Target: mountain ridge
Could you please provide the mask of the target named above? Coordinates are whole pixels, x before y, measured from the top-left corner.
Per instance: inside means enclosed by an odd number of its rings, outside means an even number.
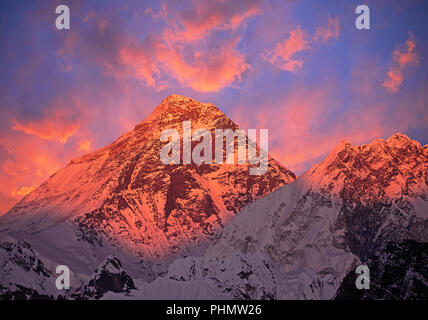
[[[268,171],[262,176],[252,176],[248,174],[249,164],[163,165],[159,157],[163,143],[160,139],[160,133],[167,128],[177,128],[179,132],[183,121],[192,121],[193,131],[199,128],[236,130],[237,125],[212,104],[201,103],[193,99],[177,95],[173,95],[163,100],[148,117],[109,145],[76,159],[71,160],[68,165],[54,174],[17,204],[5,215],[0,218],[1,228],[0,233],[20,238],[23,233],[41,246],[40,239],[60,236],[73,244],[75,252],[79,244],[87,246],[88,255],[96,255],[110,246],[134,256],[135,264],[139,261],[149,262],[159,273],[177,256],[201,253],[213,236],[246,204],[295,179],[295,175],[270,157]],[[47,246],[43,245],[45,254],[49,254]],[[87,264],[85,273],[92,269]]]
[[[202,291],[205,286],[215,287],[219,296],[228,293],[235,299],[333,299],[345,275],[355,275],[355,267],[366,262],[368,258],[381,252],[391,243],[399,243],[407,238],[422,242],[428,242],[428,220],[426,216],[428,209],[427,156],[420,144],[398,133],[387,140],[379,139],[370,144],[354,147],[348,142],[340,143],[321,163],[314,166],[295,181],[248,205],[223,229],[203,256],[178,259],[169,267],[168,274],[152,285],[151,292],[158,292],[156,285],[173,286],[177,280],[197,283]],[[398,184],[401,190],[394,193],[384,192],[390,186],[383,181],[390,168],[393,174],[389,184]],[[368,176],[374,188],[363,185]],[[364,198],[358,193],[361,188],[368,192]],[[174,298],[186,297],[177,292]],[[350,191],[355,187],[355,195]],[[388,283],[392,288],[395,283]]]
[[[147,118],[109,145],[72,161],[26,197],[5,216],[0,217],[0,261],[8,261],[11,251],[26,247],[27,258],[10,261],[9,274],[0,274],[0,295],[5,281],[17,284],[5,293],[7,297],[21,292],[28,296],[40,294],[57,296],[58,292],[42,290],[41,285],[51,281],[52,265],[67,264],[73,272],[75,279],[88,293],[87,298],[119,297],[124,294],[129,298],[279,299],[333,299],[344,278],[350,276],[357,265],[379,255],[392,243],[400,243],[409,239],[419,243],[428,242],[428,148],[400,133],[366,144],[354,146],[344,139],[320,162],[296,179],[294,174],[269,157],[269,171],[263,176],[248,176],[248,165],[159,165],[159,152],[162,145],[158,138],[162,128],[175,128],[179,131],[183,121],[191,120],[193,129],[239,128],[215,106],[177,95],[173,95],[164,99]],[[22,283],[13,278],[27,269],[25,261],[39,261],[46,267],[46,276],[34,275],[41,283]],[[93,287],[100,277],[91,277],[95,268],[101,272],[105,266],[106,256],[118,266],[108,277],[118,279],[120,286]],[[29,242],[12,245],[22,238]]]

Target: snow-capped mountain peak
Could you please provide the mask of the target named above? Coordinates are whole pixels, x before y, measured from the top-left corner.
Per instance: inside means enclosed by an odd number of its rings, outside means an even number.
[[[172,95],[162,101],[149,116],[131,131],[125,134],[109,145],[77,159],[73,159],[67,166],[57,172],[22,200],[4,216],[0,218],[0,234],[19,238],[23,233],[34,239],[35,247],[43,251],[49,241],[56,242],[51,238],[61,234],[62,241],[70,247],[85,247],[91,257],[109,251],[109,246],[133,256],[137,261],[152,264],[152,268],[161,273],[175,257],[200,254],[222,227],[248,203],[294,180],[295,175],[270,157],[268,171],[262,176],[250,176],[248,164],[213,164],[165,165],[160,160],[160,151],[165,143],[160,140],[161,132],[166,129],[176,129],[180,132],[183,121],[192,121],[192,129],[205,128],[211,131],[228,128],[234,130],[238,127],[215,106],[178,95]],[[86,274],[94,265],[82,261],[79,265],[84,264]],[[46,248],[45,255],[50,254]]]

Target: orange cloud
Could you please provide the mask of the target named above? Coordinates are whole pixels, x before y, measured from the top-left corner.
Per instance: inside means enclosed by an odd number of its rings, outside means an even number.
[[[61,110],[54,110],[52,114],[45,117],[39,120],[31,121],[24,123],[20,122],[17,120],[12,120],[12,128],[16,131],[20,131],[27,134],[36,136],[41,139],[44,139],[54,141],[58,141],[62,143],[66,143],[69,138],[79,129],[80,125],[79,121],[71,118],[64,112]]]
[[[261,13],[262,0],[227,1],[220,0],[216,1],[204,2],[197,1],[193,2],[191,7],[186,9],[178,8],[176,3],[162,4],[160,12],[155,13],[150,9],[146,9],[145,13],[156,19],[160,19],[167,25],[160,38],[150,39],[151,55],[145,49],[133,50],[127,48],[120,50],[120,61],[132,70],[132,75],[143,80],[150,86],[164,88],[166,82],[155,78],[165,74],[174,78],[182,85],[201,92],[214,92],[231,85],[236,81],[241,81],[243,73],[251,69],[244,56],[236,47],[239,40],[222,40],[216,48],[202,49],[201,44],[215,31],[233,31],[240,27],[250,18]]]
[[[54,143],[49,140],[42,140],[35,136],[25,136],[16,134],[7,136],[9,152],[7,158],[1,159],[0,176],[0,193],[11,200],[15,203],[58,170],[74,156],[77,155],[75,151],[71,153],[67,150],[65,145],[60,143]],[[4,141],[0,141],[0,146],[4,145]]]
[[[138,79],[145,81],[149,86],[156,87],[160,90],[165,88],[165,81],[159,81],[154,77],[159,75],[161,70],[166,74],[176,79],[181,85],[190,87],[196,91],[205,92],[210,92],[217,91],[242,79],[242,74],[252,68],[246,61],[244,55],[239,52],[236,48],[238,40],[226,41],[220,46],[216,48],[208,50],[201,50],[195,49],[189,54],[185,55],[182,48],[158,42],[154,44],[155,48],[152,56],[148,56],[144,48],[137,49],[128,47],[120,50],[119,56],[121,61],[125,68],[129,70],[131,75]],[[116,76],[123,76],[120,71],[115,73]]]
[[[16,200],[12,198],[7,196],[0,192],[0,215],[1,215],[7,212],[16,202]]]
[[[88,48],[83,55],[89,62],[101,66],[106,74],[111,75],[116,78],[132,78],[142,81],[146,85],[159,91],[165,89],[172,77],[182,85],[201,92],[210,92],[217,91],[242,79],[243,73],[251,69],[244,55],[238,51],[235,31],[246,23],[246,21],[262,12],[263,1],[259,0],[226,1],[221,0],[208,1],[210,2],[196,1],[183,5],[178,2],[169,1],[162,3],[160,12],[154,12],[148,7],[144,13],[157,20],[162,20],[162,26],[159,32],[148,31],[145,39],[141,41],[133,36],[124,36],[112,29],[112,20],[98,16],[94,13],[89,13],[82,19],[96,31],[96,38],[92,34],[80,36],[76,33],[71,33],[64,38],[63,46],[57,51],[57,55],[62,59],[64,65],[69,65],[68,60],[71,56],[76,59],[82,58],[82,52],[77,48]],[[99,47],[108,47],[107,52],[99,53]],[[206,42],[208,37],[215,37],[214,41]],[[216,31],[222,31],[221,37],[217,37]],[[211,48],[213,43],[217,44],[217,48]],[[97,49],[92,50],[95,42]]]
[[[409,38],[406,42],[406,49],[405,51],[398,49],[394,50],[393,55],[393,64],[387,73],[387,77],[383,83],[383,86],[391,93],[397,93],[404,79],[403,76],[403,71],[409,66],[418,64],[418,56],[415,51],[416,43],[413,36],[409,31]]]
[[[156,64],[156,59],[146,54],[146,52],[142,50],[138,50],[134,48],[129,47],[120,49],[119,56],[120,62],[126,66],[130,72],[134,77],[143,81],[148,85],[154,87],[156,83],[155,82],[154,74],[158,72]]]
[[[59,99],[53,99],[51,103],[45,110],[42,117],[25,120],[19,117],[12,120],[10,130],[5,131],[0,140],[0,193],[12,199],[15,203],[67,163],[72,158],[80,154],[74,146],[78,138],[82,139],[80,128],[88,121],[88,117],[94,116],[97,112],[95,108],[88,108],[88,102],[83,103],[72,94],[67,94]],[[82,89],[78,93],[82,95]]]
[[[234,30],[244,24],[246,20],[261,13],[261,9],[262,1],[257,0],[225,1],[220,0],[208,2],[198,1],[193,2],[192,8],[181,11],[174,8],[163,5],[160,13],[153,13],[150,9],[145,12],[155,18],[161,18],[169,26],[164,32],[165,40],[169,43],[187,43],[201,40],[208,36],[214,31]]]
[[[90,151],[92,147],[92,143],[91,140],[87,139],[83,139],[83,140],[78,141],[78,151],[83,151],[88,152]]]
[[[191,62],[187,62],[182,53],[178,50],[174,48],[170,49],[165,48],[158,57],[164,67],[169,73],[173,77],[183,85],[189,86],[195,90],[202,92],[217,91],[227,86],[231,85],[234,81],[242,79],[242,74],[251,69],[250,65],[246,62],[244,56],[236,50],[237,40],[227,42],[220,47],[214,50],[204,51],[196,51]]]
[[[303,59],[298,57],[298,54],[303,52],[303,51],[312,49],[312,44],[322,41],[323,42],[333,38],[337,39],[340,32],[340,28],[338,18],[330,18],[328,22],[327,26],[317,28],[315,35],[310,39],[307,32],[298,27],[296,29],[289,32],[289,36],[284,41],[277,43],[273,51],[267,50],[261,55],[265,60],[274,65],[279,69],[291,72],[296,72],[301,69],[304,63]]]
[[[32,185],[34,186],[26,186],[22,187],[18,190],[16,191],[12,191],[12,195],[14,196],[23,197],[32,191],[38,186],[36,185]]]

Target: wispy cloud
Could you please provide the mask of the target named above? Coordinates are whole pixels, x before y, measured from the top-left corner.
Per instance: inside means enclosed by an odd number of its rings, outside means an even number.
[[[146,10],[146,13],[157,19],[161,19],[168,25],[164,32],[164,39],[169,43],[188,43],[205,39],[211,35],[214,31],[231,31],[235,30],[244,24],[248,19],[262,13],[262,0],[252,0],[230,1],[215,0],[213,1],[193,1],[191,7],[177,8],[173,2],[165,3],[161,6],[161,11],[156,13],[151,10]]]
[[[127,76],[132,76],[145,82],[149,86],[154,87],[157,85],[155,79],[155,75],[159,72],[156,61],[155,57],[148,54],[146,50],[138,49],[130,46],[119,49],[118,57],[121,63],[125,66],[125,70],[128,70]],[[120,74],[116,73],[117,77]]]
[[[318,42],[326,42],[331,39],[337,39],[340,33],[339,18],[330,18],[326,26],[324,26],[317,28],[314,36],[310,38],[307,32],[299,27],[289,32],[288,38],[285,39],[281,42],[277,43],[273,50],[266,50],[262,56],[267,61],[283,71],[296,72],[301,69],[304,63],[304,59],[300,56],[302,52],[312,49],[312,45]]]
[[[316,41],[321,41],[325,42],[330,40],[331,39],[336,39],[338,38],[340,34],[340,29],[339,20],[336,16],[336,18],[329,18],[328,22],[326,26],[322,26],[317,28],[315,34],[313,38],[313,41],[318,42]]]
[[[282,42],[278,43],[273,51],[266,50],[265,54],[263,56],[268,62],[283,70],[291,72],[295,72],[301,69],[303,65],[304,59],[296,57],[297,54],[305,50],[310,49],[310,45],[311,41],[308,40],[307,33],[299,27],[294,30],[290,31],[289,37]]]
[[[79,129],[80,123],[78,119],[72,117],[63,110],[59,109],[55,109],[41,119],[22,122],[18,120],[12,120],[12,128],[17,131],[20,131],[26,134],[37,136],[38,138],[66,143],[69,138]]]
[[[393,62],[387,74],[387,76],[383,84],[387,91],[391,93],[397,93],[404,80],[404,71],[408,66],[417,65],[419,60],[417,53],[415,51],[416,46],[416,42],[413,35],[409,31],[409,38],[405,44],[405,49],[395,49],[392,55],[393,57]]]

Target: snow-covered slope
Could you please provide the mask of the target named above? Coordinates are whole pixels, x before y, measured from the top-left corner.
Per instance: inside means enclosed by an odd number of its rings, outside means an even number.
[[[94,270],[108,255],[113,254],[120,259],[131,274],[145,280],[153,279],[158,274],[165,271],[170,262],[178,257],[202,254],[212,238],[247,204],[294,180],[296,176],[270,157],[268,171],[263,175],[249,175],[249,164],[219,165],[164,165],[160,160],[160,152],[165,143],[159,140],[162,130],[174,128],[181,132],[183,121],[191,121],[193,130],[204,128],[211,130],[228,128],[234,130],[239,128],[218,109],[211,104],[198,102],[192,99],[176,95],[165,98],[149,117],[108,146],[70,162],[67,166],[53,175],[0,218],[0,241],[6,239],[26,239],[43,259],[69,266],[79,280],[85,282]]]
[[[24,241],[6,242],[0,244],[0,269],[2,270],[0,274],[0,299],[4,299],[23,298],[27,299],[32,298],[46,298],[54,291],[55,285],[55,281],[53,276],[36,254],[28,243]]]
[[[367,145],[353,146],[348,142],[344,141],[334,149],[326,159],[293,182],[250,204],[224,228],[203,257],[178,259],[170,266],[168,274],[163,278],[177,283],[191,281],[201,284],[203,279],[218,290],[214,297],[227,293],[235,298],[312,299],[329,299],[334,297],[336,291],[345,275],[370,256],[382,250],[391,242],[399,242],[406,238],[422,242],[428,242],[428,149],[399,133],[386,140],[380,139]],[[156,283],[152,283],[152,292],[157,292]],[[177,298],[183,298],[182,291],[177,291]]]

